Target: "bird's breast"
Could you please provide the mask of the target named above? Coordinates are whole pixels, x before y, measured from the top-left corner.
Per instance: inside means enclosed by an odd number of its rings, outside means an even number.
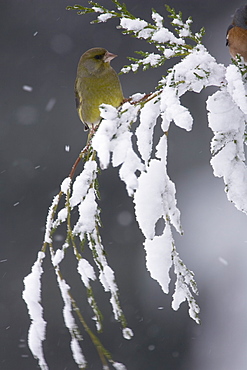
[[[227,35],[227,45],[228,43],[230,53],[233,58],[235,58],[237,54],[240,54],[244,59],[247,63],[247,30],[244,29],[240,27],[235,26],[235,27],[230,28]]]

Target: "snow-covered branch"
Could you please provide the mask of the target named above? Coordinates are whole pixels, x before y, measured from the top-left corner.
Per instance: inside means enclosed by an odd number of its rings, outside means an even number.
[[[71,337],[71,351],[75,362],[81,369],[87,365],[80,346],[81,335],[74,319],[75,313],[97,349],[104,369],[108,369],[109,362],[116,370],[125,369],[124,365],[114,361],[96,336],[89,328],[84,319],[67,283],[63,277],[60,264],[66,260],[66,249],[72,248],[77,264],[77,270],[84,288],[93,313],[93,318],[97,332],[102,330],[102,315],[94,295],[92,282],[98,279],[109,298],[114,317],[121,325],[124,339],[131,339],[133,332],[128,326],[120,302],[120,296],[113,268],[109,266],[100,232],[101,225],[98,201],[100,190],[97,182],[99,170],[106,170],[111,165],[119,168],[119,177],[125,184],[127,193],[133,201],[133,207],[137,221],[144,238],[143,244],[146,255],[146,266],[152,278],[158,282],[164,293],[170,293],[170,271],[172,267],[176,278],[171,306],[176,311],[182,302],[187,301],[189,316],[199,324],[199,309],[194,296],[198,292],[193,272],[188,269],[180,257],[175,245],[173,233],[183,233],[176,197],[176,188],[167,172],[167,150],[169,142],[169,128],[173,123],[180,128],[189,131],[193,128],[193,114],[181,102],[180,98],[189,91],[200,93],[205,87],[214,86],[218,89],[207,101],[209,126],[215,134],[211,143],[212,158],[211,162],[215,176],[223,178],[226,186],[227,197],[240,210],[247,214],[247,169],[245,163],[244,145],[246,137],[247,93],[246,76],[246,67],[240,59],[227,68],[215,60],[202,44],[203,29],[196,33],[191,30],[192,18],[183,21],[182,14],[167,6],[174,33],[164,26],[165,18],[153,10],[152,15],[153,23],[137,18],[128,11],[125,5],[116,0],[111,0],[117,9],[110,10],[95,2],[89,1],[90,7],[77,5],[67,8],[76,10],[80,14],[97,13],[96,22],[105,22],[113,18],[119,19],[119,28],[124,34],[145,40],[156,48],[156,52],[138,52],[140,58],[129,58],[132,63],[122,68],[122,73],[135,72],[140,68],[158,67],[164,64],[166,60],[179,56],[180,60],[167,71],[167,75],[160,78],[156,90],[147,94],[138,92],[134,94],[117,109],[109,105],[104,104],[100,106],[102,120],[98,126],[91,129],[86,147],[81,152],[72,168],[70,175],[62,182],[60,191],[54,198],[48,212],[44,239],[44,243],[30,274],[24,280],[25,289],[22,296],[27,305],[31,321],[29,332],[29,346],[42,369],[48,369],[43,352],[42,343],[45,339],[45,331],[46,323],[43,318],[43,308],[41,304],[41,288],[42,262],[49,250],[52,264],[54,268],[64,304],[63,313],[64,321]],[[67,236],[56,250],[53,244],[54,235],[63,223],[67,227]],[[81,246],[89,249],[92,259],[91,263],[86,259]],[[74,179],[75,169],[81,160],[84,168]],[[157,222],[163,222],[163,230],[157,234]],[[154,140],[154,133],[158,127],[161,134],[158,140]]]

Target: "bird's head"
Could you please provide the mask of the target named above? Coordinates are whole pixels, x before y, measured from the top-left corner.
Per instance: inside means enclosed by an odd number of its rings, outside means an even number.
[[[237,9],[234,15],[232,25],[235,26],[240,27],[246,29],[247,29],[247,5],[246,5]]]
[[[82,73],[86,71],[87,73],[92,74],[96,74],[100,73],[106,69],[110,68],[110,61],[116,57],[117,55],[111,53],[106,50],[106,49],[97,47],[99,48],[94,48],[90,49],[83,54],[79,62],[78,69],[79,75],[81,71]]]

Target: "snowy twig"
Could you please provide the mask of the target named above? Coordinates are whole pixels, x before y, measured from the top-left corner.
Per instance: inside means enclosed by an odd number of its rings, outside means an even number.
[[[42,272],[41,264],[48,246],[50,250],[52,263],[56,272],[58,284],[64,303],[64,308],[63,312],[65,324],[71,335],[71,348],[74,359],[80,369],[84,369],[86,365],[86,361],[83,355],[78,341],[82,340],[79,329],[75,323],[72,312],[76,313],[83,327],[90,337],[98,352],[104,368],[108,368],[107,362],[110,362],[114,366],[124,369],[124,365],[114,362],[110,354],[103,346],[97,337],[90,329],[82,315],[80,310],[70,292],[70,288],[63,278],[59,265],[64,258],[66,249],[72,246],[75,257],[78,262],[78,271],[87,291],[88,301],[94,313],[94,318],[98,332],[102,330],[102,315],[98,307],[91,287],[89,281],[96,278],[93,268],[87,260],[83,259],[81,253],[78,249],[76,239],[78,235],[82,242],[86,233],[89,244],[93,253],[93,257],[100,271],[99,278],[103,285],[105,290],[113,292],[111,300],[115,318],[122,323],[123,329],[123,335],[127,340],[133,335],[131,329],[127,328],[125,319],[119,303],[118,294],[118,289],[115,282],[113,273],[107,263],[102,244],[98,242],[98,246],[96,249],[96,239],[100,242],[99,227],[100,223],[99,214],[99,210],[96,202],[97,192],[97,164],[95,161],[95,152],[92,147],[92,138],[97,130],[97,126],[90,131],[87,144],[74,163],[68,177],[62,182],[60,191],[54,198],[48,212],[44,241],[42,249],[32,269],[32,273],[24,279],[25,287],[23,295],[28,307],[32,323],[29,330],[29,345],[33,355],[37,358],[42,369],[48,369],[43,355],[42,346],[42,342],[45,338],[45,323],[42,316],[43,309],[41,305],[41,288],[40,275]],[[62,249],[58,249],[54,252],[53,241],[53,236],[59,226],[66,221],[67,223],[67,237]],[[81,216],[75,225],[72,228],[71,219],[71,211],[77,206]],[[79,163],[82,159],[86,164],[81,174],[77,176],[72,186],[72,181]],[[30,287],[35,285],[38,287],[37,298],[30,293]],[[65,194],[65,207],[58,212],[58,207],[63,197]],[[40,332],[39,339],[35,339],[34,332]],[[36,274],[38,263],[40,272],[39,276]],[[92,194],[94,198],[93,207],[90,198]],[[89,216],[90,211],[91,213],[91,227]],[[87,203],[88,208],[84,209]]]

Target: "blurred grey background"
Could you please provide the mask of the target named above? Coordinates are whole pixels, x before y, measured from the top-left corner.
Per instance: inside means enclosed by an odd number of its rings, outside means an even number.
[[[107,296],[96,282],[94,286],[104,317],[105,332],[99,337],[116,360],[124,363],[129,370],[245,370],[247,366],[247,307],[246,284],[247,237],[246,216],[239,212],[227,201],[222,180],[214,178],[209,162],[212,133],[207,126],[205,104],[208,94],[213,94],[214,88],[203,91],[200,95],[189,93],[183,99],[183,103],[189,107],[194,118],[194,129],[189,133],[175,127],[171,128],[169,136],[169,175],[176,184],[178,204],[181,213],[184,236],[176,236],[177,249],[187,266],[194,271],[200,294],[197,300],[201,307],[201,326],[196,325],[188,316],[186,302],[177,313],[171,310],[171,295],[165,296],[156,282],[152,280],[145,268],[145,256],[142,245],[143,238],[134,219],[132,202],[128,197],[115,169],[106,170],[100,175],[102,217],[103,223],[102,236],[110,264],[115,271],[121,294],[121,302],[129,325],[136,334],[131,341],[123,340],[118,324],[113,320]],[[105,24],[90,25],[91,15],[79,16],[74,12],[65,10],[67,5],[74,5],[74,1],[50,0],[9,0],[1,3],[0,21],[1,47],[0,59],[1,73],[0,96],[0,203],[0,228],[1,232],[0,263],[0,368],[4,370],[37,369],[37,364],[27,348],[27,335],[29,320],[25,304],[22,300],[23,278],[28,274],[42,243],[47,210],[63,179],[67,176],[74,161],[86,141],[86,136],[75,109],[73,88],[79,56],[90,47],[101,46],[119,55],[112,64],[117,71],[128,62],[126,56],[134,56],[134,50],[155,50],[144,42],[123,35],[115,27],[117,21],[111,20]],[[206,29],[205,45],[218,61],[227,65],[231,62],[225,43],[225,33],[236,7],[243,5],[243,1],[219,0],[169,0],[169,5],[183,12],[183,17],[193,16],[193,31],[199,30],[204,25]],[[47,257],[43,277],[45,316],[47,322],[47,339],[44,345],[47,360],[52,370],[73,370],[77,368],[72,360],[69,345],[69,336],[63,324],[61,311],[62,304],[56,284],[56,278]],[[148,92],[154,89],[168,64],[160,69],[120,76],[126,98],[134,92]],[[75,287],[73,291],[89,324],[92,313],[86,304],[85,293],[75,272],[76,267],[72,257],[68,253],[68,264],[64,272],[69,283]],[[125,0],[129,10],[137,16],[151,21],[151,8],[155,8],[160,14],[166,15],[163,0]],[[82,346],[90,370],[102,369],[97,354],[84,330]],[[102,0],[101,4],[112,8],[111,0]],[[63,236],[62,231],[56,238],[57,247]],[[174,278],[172,273],[171,294],[174,288]],[[86,5],[85,0],[78,3]]]

